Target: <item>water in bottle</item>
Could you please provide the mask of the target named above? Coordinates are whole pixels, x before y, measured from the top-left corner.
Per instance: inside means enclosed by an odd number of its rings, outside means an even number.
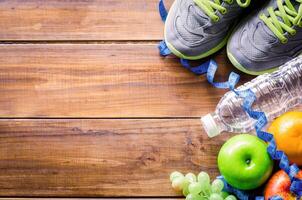
[[[256,100],[253,104],[252,109],[257,111],[261,111],[265,113],[268,120],[270,121],[302,102],[302,55],[286,63],[276,71],[270,74],[263,74],[252,80],[237,88],[237,90],[243,90],[250,89],[256,94]],[[203,126],[209,137],[213,137],[218,135],[224,131],[238,133],[244,133],[251,132],[254,128],[256,121],[250,117],[242,108],[243,99],[239,97],[232,91],[225,94],[217,105],[215,112],[207,115],[201,118]]]

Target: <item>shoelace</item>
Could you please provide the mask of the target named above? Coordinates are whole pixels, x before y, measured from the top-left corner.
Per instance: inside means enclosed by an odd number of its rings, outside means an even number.
[[[194,1],[212,20],[216,22],[220,20],[219,16],[214,12],[217,10],[222,14],[226,14],[227,13],[227,9],[221,5],[223,1],[229,4],[233,4],[234,0],[195,0]],[[236,1],[239,6],[244,8],[250,5],[251,0],[245,0],[244,2],[241,0],[236,0]]]
[[[269,16],[267,16],[263,13],[259,16],[260,18],[282,43],[287,43],[288,39],[285,35],[286,32],[290,34],[291,35],[295,35],[296,33],[295,27],[297,26],[302,27],[302,21],[301,23],[302,15],[302,0],[291,0],[300,3],[300,5],[298,10],[297,12],[295,8],[292,4],[290,0],[283,0],[277,0],[277,5],[278,7],[275,11],[273,7],[270,7],[266,10],[268,10]]]

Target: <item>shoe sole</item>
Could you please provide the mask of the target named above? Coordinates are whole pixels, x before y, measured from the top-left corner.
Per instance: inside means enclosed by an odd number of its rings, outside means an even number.
[[[228,38],[227,36],[223,41],[216,46],[210,50],[206,52],[196,56],[189,56],[185,55],[180,52],[170,43],[166,40],[165,43],[166,41],[167,46],[172,53],[178,57],[189,60],[198,60],[209,56],[215,53],[221,49],[226,45]]]
[[[224,47],[227,43],[228,39],[231,34],[232,31],[229,31],[229,32],[225,38],[216,46],[208,51],[203,53],[199,55],[193,56],[189,56],[185,55],[180,52],[167,40],[166,34],[167,32],[166,27],[165,25],[164,32],[165,41],[167,45],[167,46],[172,53],[178,57],[181,58],[189,60],[196,60],[204,58],[209,56],[215,53]],[[168,12],[168,14],[166,19],[167,21],[170,17],[170,13],[172,12]],[[174,9],[174,3],[170,9],[170,10]]]
[[[247,70],[244,66],[240,64],[234,56],[229,52],[228,47],[227,50],[227,55],[229,59],[233,65],[235,67],[239,70],[247,74],[252,75],[257,75],[255,76],[261,75],[267,73],[271,73],[277,70],[280,67],[275,67],[267,70],[259,71],[255,71]]]

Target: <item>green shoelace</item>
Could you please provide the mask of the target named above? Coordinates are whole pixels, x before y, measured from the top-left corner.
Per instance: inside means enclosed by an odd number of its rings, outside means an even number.
[[[300,5],[298,11],[296,11],[296,10],[290,1],[291,0],[284,0],[284,2],[281,0],[277,0],[278,9],[274,10],[272,6],[267,9],[268,10],[269,16],[267,17],[264,13],[260,14],[259,18],[264,21],[264,22],[282,43],[287,43],[288,39],[285,35],[285,31],[291,35],[295,35],[296,33],[295,27],[300,26],[298,27],[302,27],[302,21],[301,23],[302,15],[302,0],[294,0],[301,4]]]
[[[220,4],[222,4],[221,0],[195,0],[194,1],[212,20],[216,22],[220,19],[218,15],[214,14],[217,9],[221,14],[225,14],[227,13],[227,9]],[[236,0],[237,4],[241,7],[246,7],[250,5],[251,0],[245,0],[245,2],[242,2],[242,0]],[[227,3],[229,4],[233,4],[234,0],[222,0],[222,1]]]

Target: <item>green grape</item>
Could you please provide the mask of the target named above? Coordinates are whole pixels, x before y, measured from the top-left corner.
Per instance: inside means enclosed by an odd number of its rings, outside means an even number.
[[[192,184],[191,182],[188,188],[190,193],[193,194],[198,194],[202,191],[201,184],[198,182],[193,182]]]
[[[184,188],[182,192],[185,197],[188,195],[189,195],[189,190],[186,188]]]
[[[229,193],[223,191],[222,190],[221,195],[223,198],[224,200],[228,195],[229,197]]]
[[[230,195],[226,197],[225,200],[237,200],[237,199],[234,195]]]
[[[222,191],[220,190],[219,189],[217,186],[214,185],[211,185],[211,192],[213,193],[217,193],[218,194]]]
[[[188,190],[189,186],[190,183],[187,178],[184,178],[183,186],[183,190],[182,188],[183,192],[182,190],[184,196],[187,196],[189,193],[189,188]]]
[[[223,198],[221,197],[222,196],[216,193],[212,193],[214,194],[211,194],[209,200],[223,200]]]
[[[185,175],[185,179],[186,177],[188,179],[190,183],[195,182],[196,182],[196,176],[192,173],[188,173]]]
[[[186,200],[198,200],[198,195],[194,194],[189,194],[186,196]]]
[[[183,189],[184,185],[185,178],[180,176],[181,177],[177,177],[173,179],[172,184],[172,188],[177,191],[181,191]]]
[[[202,195],[198,194],[200,195],[197,195],[197,200],[207,200],[207,198],[206,198]]]
[[[214,193],[219,193],[223,190],[224,186],[224,185],[223,181],[219,179],[215,179],[212,183],[211,187],[211,191]]]
[[[200,172],[198,175],[198,179],[197,177],[198,181],[199,182],[204,182],[210,184],[210,179],[209,175],[205,172]]]
[[[209,183],[207,182],[197,182],[200,184],[201,188],[201,192],[206,195],[209,195],[211,191],[211,187]]]
[[[201,172],[198,174],[198,178],[197,178],[199,183],[201,184],[202,189],[202,193],[206,196],[210,196],[211,192],[210,183],[210,179],[209,175],[205,172]]]
[[[170,181],[172,182],[174,178],[179,177],[183,177],[185,176],[181,173],[177,171],[175,171],[171,173],[170,176]]]

